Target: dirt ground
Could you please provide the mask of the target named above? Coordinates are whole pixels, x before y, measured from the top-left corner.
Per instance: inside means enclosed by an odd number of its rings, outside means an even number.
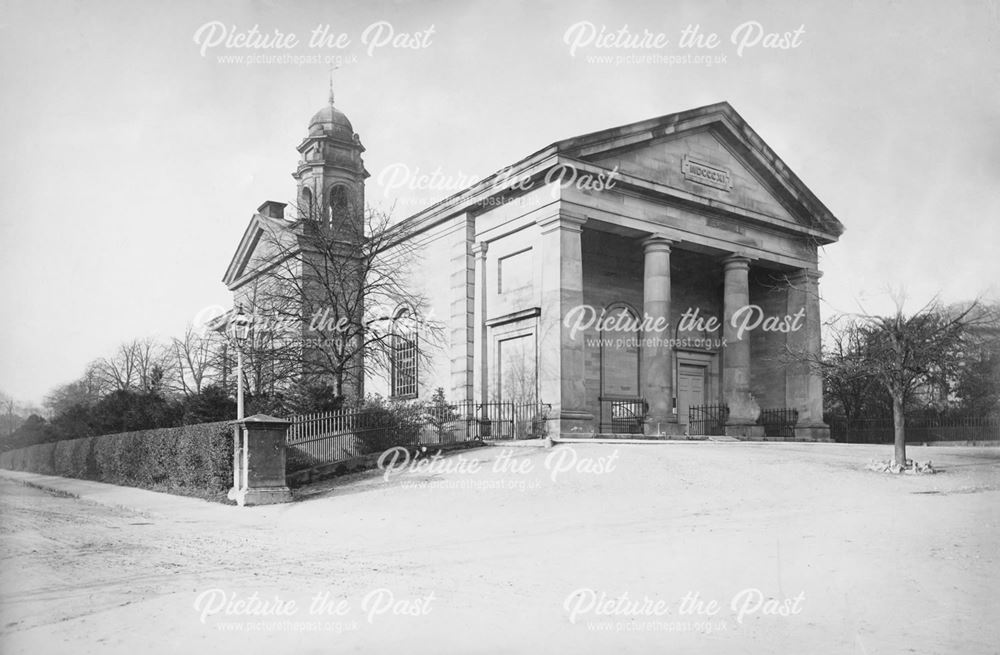
[[[1000,449],[909,448],[910,457],[932,461],[942,472],[931,476],[892,476],[863,470],[870,458],[891,456],[889,447],[816,444],[674,443],[662,445],[563,445],[551,450],[482,448],[386,475],[373,471],[308,487],[289,505],[240,509],[185,499],[176,511],[143,513],[56,495],[7,481],[0,482],[0,631],[0,652],[8,653],[331,653],[998,653],[1000,634],[997,598],[1000,507]]]

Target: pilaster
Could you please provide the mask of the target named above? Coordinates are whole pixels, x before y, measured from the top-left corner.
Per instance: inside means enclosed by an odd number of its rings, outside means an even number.
[[[550,424],[550,433],[574,436],[592,435],[595,428],[592,413],[586,409],[586,393],[584,385],[585,336],[570,329],[564,318],[574,308],[583,305],[583,290],[581,234],[586,219],[561,213],[536,221],[540,229],[541,255],[541,295],[542,303],[538,339],[538,367],[540,400],[552,404],[554,424]]]

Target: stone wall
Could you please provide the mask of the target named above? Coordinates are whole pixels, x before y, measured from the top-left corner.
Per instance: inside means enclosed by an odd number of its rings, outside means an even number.
[[[429,399],[436,388],[443,387],[450,400],[457,393],[464,393],[464,387],[454,373],[453,359],[467,353],[463,347],[454,345],[466,334],[459,314],[469,301],[469,291],[464,284],[469,264],[466,251],[470,231],[463,213],[413,237],[414,257],[410,270],[403,274],[412,293],[427,300],[422,313],[437,329],[422,331],[419,346],[423,355],[418,365],[418,399]],[[387,371],[374,370],[370,365],[366,372],[365,391],[389,397],[391,388]]]

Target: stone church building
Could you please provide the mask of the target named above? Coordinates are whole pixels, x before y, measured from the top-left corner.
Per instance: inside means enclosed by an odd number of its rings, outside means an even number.
[[[640,415],[640,431],[655,436],[699,433],[698,412],[722,408],[722,432],[741,438],[761,436],[761,411],[787,411],[797,439],[828,439],[823,419],[822,379],[801,358],[821,349],[817,248],[837,241],[844,227],[728,103],[724,102],[562,140],[529,155],[501,171],[403,220],[400,227],[423,261],[414,283],[427,300],[429,315],[445,326],[443,338],[432,342],[415,333],[406,342],[425,357],[402,351],[388,375],[367,374],[364,392],[425,400],[440,386],[453,403],[549,403],[550,433],[584,436],[600,432],[631,432],[621,420]],[[295,173],[299,206],[364,206],[365,172],[360,137],[332,101],[312,118]],[[244,271],[262,222],[285,221],[282,203],[267,202],[253,218],[224,279],[238,300],[250,276]]]

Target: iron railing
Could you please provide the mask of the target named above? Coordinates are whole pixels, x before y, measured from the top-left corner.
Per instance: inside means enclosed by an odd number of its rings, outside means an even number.
[[[729,415],[728,405],[720,404],[689,406],[689,434],[696,435],[721,436],[725,434],[725,425]]]
[[[465,440],[486,440],[490,441],[540,438],[547,434],[547,422],[550,417],[551,405],[538,402],[505,402],[477,403],[473,401],[464,401],[453,406],[458,422],[465,425]]]
[[[600,398],[600,418],[599,429],[600,433],[619,434],[642,434],[645,421],[648,411],[648,405],[644,398]]]
[[[905,418],[905,434],[907,443],[921,443],[939,441],[979,441],[1000,442],[1000,417],[909,417]],[[840,442],[855,443],[888,444],[894,442],[894,423],[891,417],[874,418],[847,420],[839,418],[831,418],[827,421],[830,427],[832,440]]]
[[[356,429],[359,423],[361,411],[354,409],[346,409],[335,411],[291,416],[287,418],[291,423],[287,432],[286,442],[290,443],[308,440],[312,437],[351,433]]]
[[[290,470],[298,470],[322,464],[334,463],[378,452],[397,445],[438,444],[482,440],[492,441],[537,438],[545,436],[551,406],[544,403],[515,403],[511,402],[481,403],[468,401],[445,406],[418,406],[402,410],[395,408],[392,412],[375,408],[347,408],[333,412],[291,416],[286,441]]]
[[[764,427],[764,436],[771,438],[794,439],[795,435],[795,427],[798,421],[799,414],[798,410],[789,408],[773,408],[769,409],[762,409],[758,418],[757,423]]]
[[[337,411],[288,417],[291,423],[286,434],[288,465],[289,470],[298,470],[322,464],[334,463],[381,451],[393,446],[417,444],[428,418],[416,410],[391,413],[373,408],[346,408]]]

